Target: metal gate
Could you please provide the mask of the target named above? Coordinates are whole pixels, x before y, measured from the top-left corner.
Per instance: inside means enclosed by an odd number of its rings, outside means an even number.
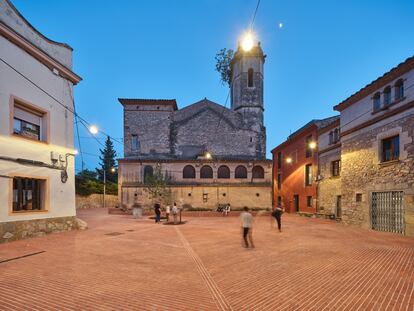
[[[372,192],[371,211],[371,219],[372,229],[379,231],[384,231],[402,234],[404,234],[404,218],[403,195],[403,191],[392,191],[388,192]]]

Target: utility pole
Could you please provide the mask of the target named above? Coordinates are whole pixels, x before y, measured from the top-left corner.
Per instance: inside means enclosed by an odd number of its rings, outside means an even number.
[[[103,208],[107,207],[106,206],[105,200],[106,192],[106,172],[104,168],[103,173],[103,179],[104,183],[103,192]]]

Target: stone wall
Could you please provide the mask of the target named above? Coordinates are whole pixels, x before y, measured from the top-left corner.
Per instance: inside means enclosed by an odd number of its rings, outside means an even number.
[[[78,219],[74,216],[72,217],[64,217],[52,218],[40,219],[24,221],[14,221],[10,222],[0,223],[0,243],[9,242],[17,240],[35,237],[43,236],[50,233],[55,232],[60,232],[73,230],[80,229],[80,223]]]
[[[76,195],[76,207],[77,209],[86,208],[99,208],[103,207],[103,194],[93,194],[88,196],[84,196]],[[117,205],[118,203],[118,196],[116,195],[106,195],[105,198],[106,207],[113,207]]]
[[[414,111],[410,110],[403,115],[394,116],[358,131],[342,137],[342,153],[341,157],[342,167],[341,175],[343,222],[353,224],[366,228],[371,228],[370,215],[370,200],[372,192],[381,191],[404,191],[405,223],[405,235],[414,235],[414,205],[413,201],[414,191],[414,145],[413,141],[414,133]],[[388,163],[380,163],[381,140],[398,134],[400,138],[400,160]],[[362,201],[357,203],[356,194],[362,194]]]
[[[162,204],[172,204],[174,201],[181,206],[185,205],[188,207],[196,208],[215,209],[220,204],[225,204],[230,203],[233,208],[240,208],[247,206],[250,208],[271,208],[271,187],[270,183],[266,185],[242,186],[244,185],[217,185],[183,186],[175,186],[170,188],[171,190],[170,195],[162,200]],[[138,187],[122,187],[122,202],[124,206],[131,207],[135,199],[135,193],[137,193],[137,201],[145,207],[152,207],[156,200],[152,199],[145,190],[145,188],[136,186]]]
[[[332,161],[340,160],[341,156],[341,148],[337,148],[332,150],[319,154],[318,162],[319,168],[319,172],[318,174],[320,178],[318,185],[318,212],[326,214],[334,214],[338,216],[336,209],[338,196],[341,196],[341,181],[340,176],[332,176]]]

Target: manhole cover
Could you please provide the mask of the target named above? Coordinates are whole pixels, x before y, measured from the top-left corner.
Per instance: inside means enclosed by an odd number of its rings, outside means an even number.
[[[124,233],[116,232],[113,232],[109,233],[104,234],[110,236],[116,236],[121,235]]]

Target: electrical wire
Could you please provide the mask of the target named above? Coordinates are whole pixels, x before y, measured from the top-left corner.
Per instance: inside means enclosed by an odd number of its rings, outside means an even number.
[[[251,22],[250,27],[250,31],[252,31],[253,27],[256,17],[260,3],[260,0],[258,0],[255,11],[254,12]]]

